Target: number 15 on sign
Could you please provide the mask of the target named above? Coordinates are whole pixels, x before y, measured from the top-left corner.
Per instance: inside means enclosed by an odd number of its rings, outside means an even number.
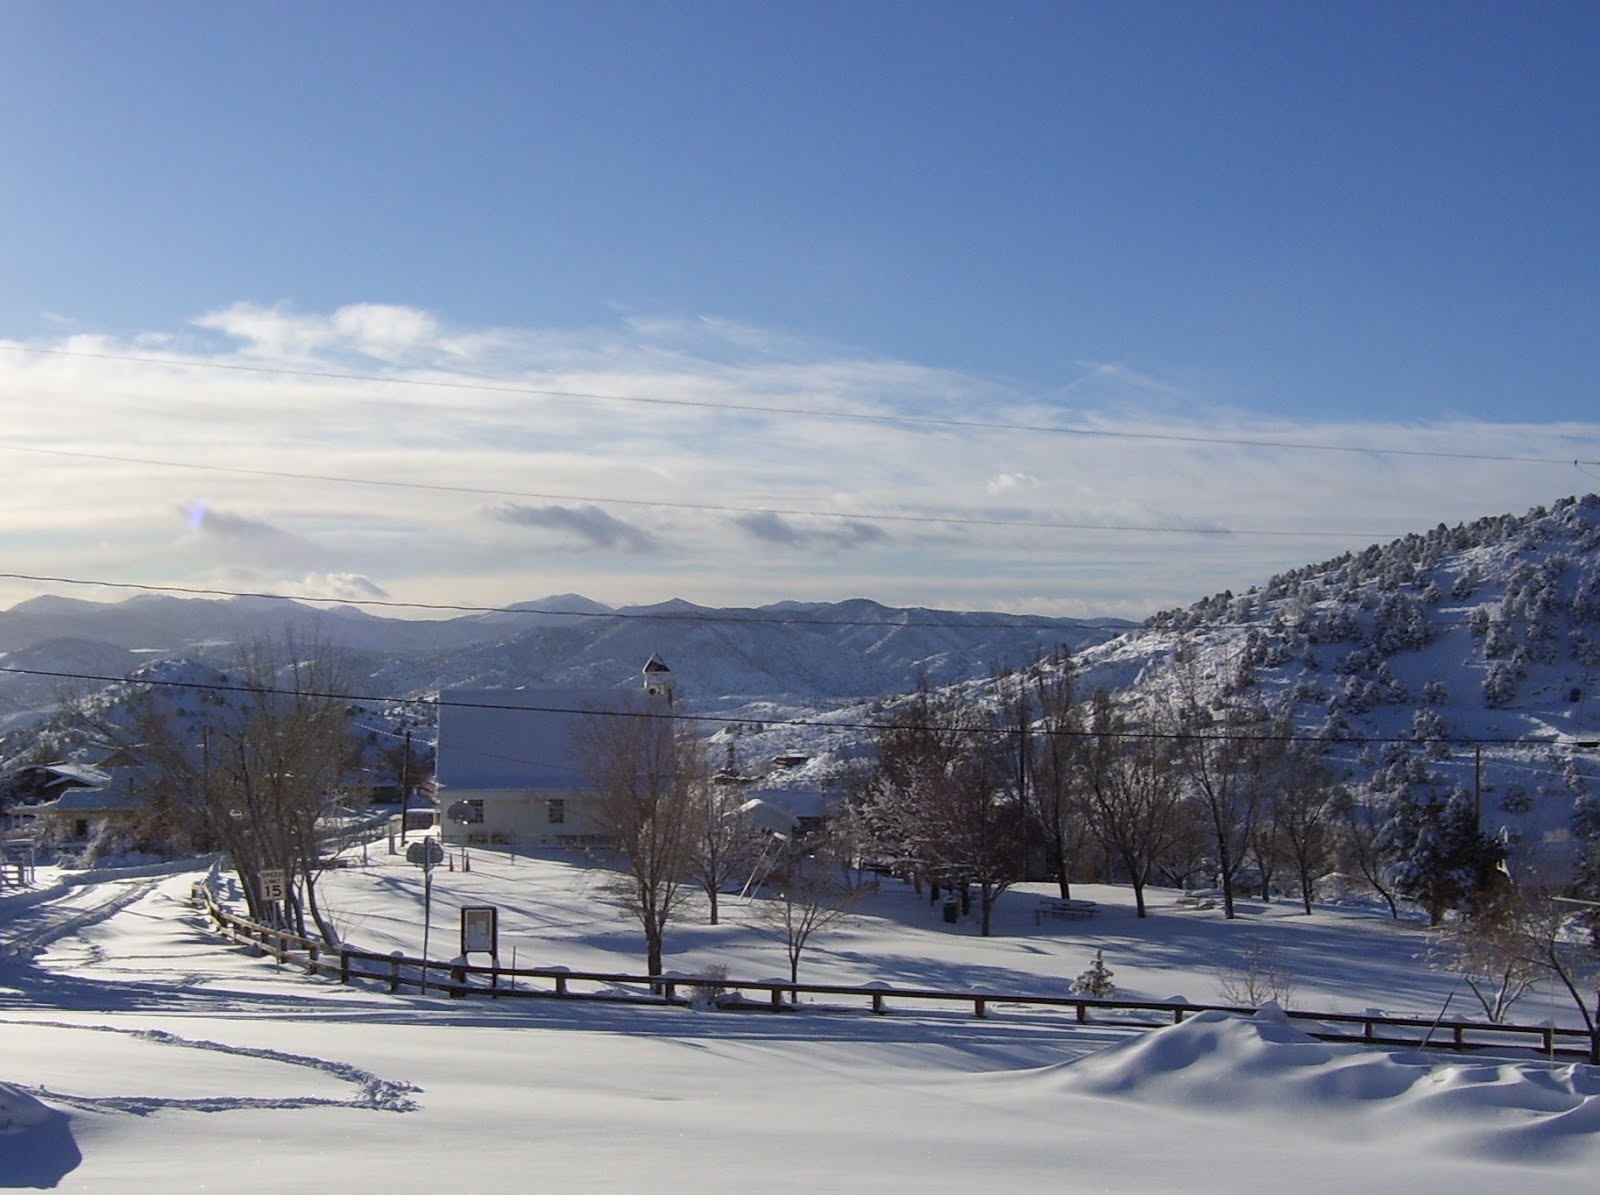
[[[260,896],[264,902],[280,902],[285,899],[287,887],[285,871],[275,869],[262,871],[259,878]]]

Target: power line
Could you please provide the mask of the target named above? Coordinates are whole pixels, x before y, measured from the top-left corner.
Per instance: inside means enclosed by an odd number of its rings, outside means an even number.
[[[0,673],[133,686],[138,685],[206,691],[294,697],[372,705],[405,705],[414,707],[470,709],[522,713],[646,718],[654,721],[735,726],[786,727],[831,730],[875,731],[892,730],[943,732],[972,730],[997,736],[1040,735],[1047,737],[1092,738],[1104,735],[1119,739],[1167,741],[1225,741],[1242,738],[1263,742],[1350,746],[1399,744],[1418,745],[1414,739],[1404,737],[1347,735],[1330,738],[1305,734],[1196,734],[1188,732],[1121,728],[1103,732],[1092,728],[1055,728],[949,725],[887,721],[826,721],[814,718],[760,718],[705,714],[659,713],[550,705],[454,700],[437,697],[409,697],[281,689],[272,686],[108,675],[0,666]],[[1588,741],[1533,740],[1505,737],[1459,737],[1432,740],[1448,747],[1503,746],[1546,748],[1564,745],[1591,747]]]
[[[921,426],[956,430],[1017,432],[1138,441],[1279,449],[1283,450],[1550,465],[1600,465],[1600,461],[1449,451],[1317,444],[1299,441],[1114,430],[1045,424],[1030,424],[894,414],[831,411],[797,406],[777,406],[655,396],[605,394],[514,385],[486,380],[419,379],[350,372],[95,352],[0,343],[0,349],[13,352],[202,370],[206,369],[268,375],[365,382],[425,388],[474,391],[755,414],[789,416],[894,425]]]
[[[843,512],[767,506],[753,506],[568,494],[264,469],[0,443],[0,450],[53,456],[246,476],[506,498],[522,498],[550,502],[580,502],[589,504],[744,515],[761,514],[861,522],[1021,529],[1261,537],[1383,539],[1387,533],[1330,530],[1322,531],[1214,528],[1167,525],[1138,525],[1004,519],[965,516]]]

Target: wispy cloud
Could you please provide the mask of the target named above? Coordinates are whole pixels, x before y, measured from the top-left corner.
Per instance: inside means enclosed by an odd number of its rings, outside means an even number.
[[[219,333],[251,356],[304,358],[320,352],[352,352],[381,361],[405,361],[420,348],[438,346],[440,327],[431,315],[410,307],[370,303],[347,305],[327,315],[296,314],[283,305],[271,307],[240,303],[195,318],[193,326]]]
[[[803,526],[795,520],[770,512],[754,512],[747,514],[734,516],[731,521],[750,537],[760,542],[778,546],[840,550],[886,543],[890,537],[884,529],[876,524],[860,520],[810,520]]]
[[[278,591],[328,599],[337,599],[355,602],[364,599],[388,599],[391,595],[387,590],[369,577],[355,573],[321,572],[308,574],[297,579],[285,579]]]
[[[202,500],[196,500],[183,508],[184,521],[191,530],[206,537],[227,541],[245,542],[251,544],[296,542],[297,538],[282,529],[264,521],[212,508]]]
[[[1179,604],[1410,530],[1529,507],[1597,485],[1569,462],[1600,457],[1600,425],[1440,420],[1402,424],[1270,418],[1209,403],[1205,394],[1131,364],[1090,364],[1070,394],[1022,394],[1000,382],[722,320],[632,314],[594,328],[453,327],[416,308],[361,303],[322,313],[236,303],[182,326],[119,339],[74,328],[0,354],[0,452],[9,491],[0,530],[19,571],[148,582],[207,582],[242,567],[269,578],[314,577],[357,598],[363,584],[414,600],[508,602],[571,589],[611,602],[654,601],[668,594],[727,603],[864,594],[894,603],[1134,614]],[[1403,448],[1409,456],[1310,449]],[[1424,453],[1534,458],[1462,461]]]
[[[631,553],[645,553],[657,550],[659,544],[653,536],[637,527],[623,521],[594,505],[571,507],[553,505],[538,507],[507,504],[491,508],[490,514],[496,520],[518,526],[553,531],[570,540],[592,548]]]

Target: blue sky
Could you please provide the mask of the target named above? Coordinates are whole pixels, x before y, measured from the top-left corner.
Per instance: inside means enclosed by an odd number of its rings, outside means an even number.
[[[0,527],[14,570],[153,581],[283,584],[347,575],[402,599],[500,601],[577,588],[604,600],[755,601],[862,594],[896,602],[1114,613],[1144,613],[1360,545],[1327,532],[1390,534],[1596,489],[1597,468],[1132,442],[1114,450],[1070,438],[863,424],[836,416],[899,413],[985,422],[1564,460],[1600,458],[1594,400],[1600,368],[1599,8],[1590,4],[1033,3],[157,5],[11,2],[0,5],[1,260],[0,381],[8,382],[7,467],[68,482],[62,508]],[[108,509],[79,496],[112,468],[45,449],[373,478],[467,477],[503,494],[430,515],[397,491],[383,511],[345,485],[307,490],[144,465]],[[512,386],[805,408],[818,416],[761,417],[505,395],[505,409],[462,420],[462,394],[404,389],[423,375],[485,378]],[[1179,539],[979,532],[993,520],[1267,530],[1293,534]],[[195,504],[282,537],[282,560],[197,550]],[[385,418],[372,384],[233,374],[207,367],[233,362],[396,379],[408,418]],[[719,506],[727,525],[678,538],[661,521],[669,503]],[[27,347],[181,359],[186,369],[18,352]],[[913,532],[853,515],[950,516]],[[396,554],[371,546],[383,518]]]

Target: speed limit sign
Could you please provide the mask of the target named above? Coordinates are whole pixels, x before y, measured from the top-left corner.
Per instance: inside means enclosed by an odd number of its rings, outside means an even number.
[[[270,902],[282,901],[285,897],[287,888],[285,872],[280,869],[262,870],[259,877],[260,896],[263,901]]]

